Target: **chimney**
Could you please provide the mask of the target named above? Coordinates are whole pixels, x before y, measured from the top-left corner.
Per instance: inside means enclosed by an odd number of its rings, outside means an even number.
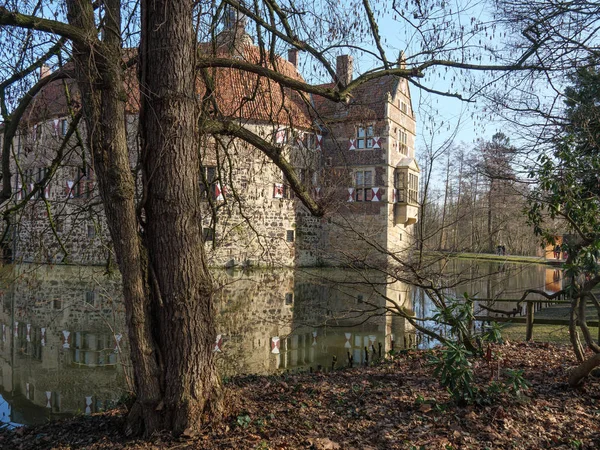
[[[237,12],[238,11],[233,8],[229,7],[226,12],[225,14],[224,21],[225,29],[229,30],[234,28],[237,24],[237,20],[238,16]]]
[[[50,67],[46,65],[42,65],[40,68],[40,79],[42,79],[51,74],[52,72]]]
[[[352,81],[353,75],[353,58],[349,55],[341,55],[337,57],[336,64],[336,75],[340,83],[344,86],[348,85]]]
[[[406,57],[404,51],[401,50],[399,54],[398,63],[399,68],[402,69],[406,69]]]
[[[298,67],[298,49],[294,48],[292,48],[288,50],[288,61],[290,62],[295,66],[293,67]]]

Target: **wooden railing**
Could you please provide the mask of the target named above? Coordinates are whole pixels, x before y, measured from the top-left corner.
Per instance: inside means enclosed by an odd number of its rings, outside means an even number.
[[[525,300],[515,299],[501,299],[475,298],[472,300],[481,303],[512,303],[525,304],[525,315],[522,314],[522,309],[518,310],[498,312],[498,310],[493,311],[499,314],[505,314],[504,316],[500,315],[496,316],[488,315],[475,315],[474,320],[482,322],[495,322],[521,324],[526,324],[526,340],[531,341],[533,337],[533,328],[534,324],[569,326],[569,319],[549,318],[535,318],[535,312],[541,310],[544,304],[558,304],[571,305],[571,301],[567,300],[529,299]],[[600,341],[600,311],[598,311],[598,320],[586,320],[587,326],[594,326],[598,327],[598,338]],[[594,304],[589,302],[585,306]]]

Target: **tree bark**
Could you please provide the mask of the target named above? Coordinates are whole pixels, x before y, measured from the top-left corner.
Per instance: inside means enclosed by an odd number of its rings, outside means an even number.
[[[146,219],[144,227],[149,259],[151,299],[156,321],[153,335],[160,350],[164,373],[162,407],[167,428],[178,434],[188,430],[192,431],[221,411],[221,386],[213,355],[215,336],[212,281],[207,265],[202,237],[199,181],[200,171],[197,125],[195,63],[196,50],[191,0],[153,0],[141,2],[142,18],[140,60],[140,85],[141,97],[140,126],[144,191],[146,196],[142,204]]]
[[[90,35],[86,43],[74,43],[73,50],[86,120],[87,138],[92,155],[108,224],[121,273],[137,399],[129,415],[128,430],[130,434],[151,434],[155,431],[166,429],[178,434],[193,430],[212,413],[220,411],[221,390],[212,351],[215,335],[212,306],[212,281],[207,270],[201,233],[198,153],[196,143],[195,85],[192,61],[195,53],[191,1],[142,2],[142,13],[141,88],[143,103],[140,117],[145,189],[145,221],[142,235],[135,202],[136,194],[126,137],[125,105],[126,97],[120,39],[120,1],[107,0],[103,41],[98,42],[92,4],[86,1],[67,0],[69,22]]]

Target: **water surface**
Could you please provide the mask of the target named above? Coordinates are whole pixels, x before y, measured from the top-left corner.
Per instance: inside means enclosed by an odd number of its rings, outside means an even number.
[[[40,423],[50,419],[79,413],[87,414],[112,407],[131,387],[128,342],[119,278],[93,267],[20,265],[3,267],[0,278],[0,422],[6,426]],[[420,291],[378,272],[331,269],[307,270],[278,269],[271,271],[215,273],[220,286],[215,301],[218,313],[218,337],[214,349],[222,376],[227,377],[243,374],[269,374],[293,371],[327,370],[348,364],[349,356],[357,366],[393,349],[415,346],[420,339],[405,320],[385,309],[397,304],[426,317],[432,313],[432,302]],[[450,295],[459,295],[464,291],[486,298],[496,297],[513,298],[525,288],[557,289],[555,269],[535,266],[460,263],[446,269],[453,274],[447,279],[460,284],[446,292]]]

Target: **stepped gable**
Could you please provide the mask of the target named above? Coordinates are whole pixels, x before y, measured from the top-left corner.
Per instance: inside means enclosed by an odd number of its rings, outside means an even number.
[[[319,96],[313,96],[313,102],[315,110],[322,120],[329,122],[352,120],[360,121],[365,120],[379,120],[385,118],[385,112],[386,104],[385,97],[387,93],[393,94],[396,90],[399,80],[397,76],[385,76],[362,84],[352,91],[351,96],[352,97],[348,104],[338,103],[329,100]],[[335,83],[323,84],[322,87],[333,88]]]

